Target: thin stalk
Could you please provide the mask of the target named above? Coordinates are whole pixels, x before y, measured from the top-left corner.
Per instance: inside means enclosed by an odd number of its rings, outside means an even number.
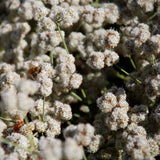
[[[78,99],[79,101],[83,101],[81,100],[83,99],[74,92],[71,92],[71,95]]]
[[[89,105],[91,105],[93,102],[90,100],[88,100],[87,103]]]
[[[39,133],[37,132],[33,134],[34,137]]]
[[[42,120],[42,119],[40,115],[38,115],[38,118],[41,122]]]
[[[64,46],[66,50],[66,51],[69,55],[70,53],[67,46],[65,41],[61,32],[61,30],[58,24],[59,23],[56,23],[57,27],[58,30],[61,38]]]
[[[43,110],[42,121],[44,122],[45,109],[45,97],[43,97]]]
[[[118,71],[116,74],[117,77],[123,80],[127,81],[128,80],[127,77],[125,77],[122,73],[121,75]]]
[[[152,63],[155,64],[155,58],[153,54],[152,55]]]
[[[131,56],[129,54],[129,58],[132,65],[135,70],[136,70],[136,66]]]
[[[92,0],[91,2],[91,6],[93,6],[93,2],[95,1]]]
[[[81,88],[81,92],[83,96],[84,100],[86,98],[86,94],[84,90],[84,89]]]
[[[155,13],[147,19],[151,20],[157,16],[158,12],[155,12]]]
[[[82,21],[80,21],[78,26],[76,30],[78,32],[80,29],[82,25]]]
[[[83,150],[83,159],[86,160],[87,160],[87,158],[85,154],[84,147]]]
[[[26,114],[25,118],[25,122],[28,126],[28,119]]]
[[[66,124],[71,125],[71,122],[69,121],[66,122],[68,123]]]
[[[52,67],[53,67],[54,63],[53,65],[53,51],[50,51],[50,59]]]
[[[142,85],[142,82],[131,75],[126,71],[117,65],[115,65],[115,66],[128,76],[129,76],[140,84]]]
[[[95,8],[98,8],[99,0],[96,0],[95,4]]]
[[[3,117],[0,117],[0,119],[7,122],[11,122],[16,123],[16,121],[14,120],[7,119]]]
[[[79,118],[80,118],[80,115],[75,113],[76,114],[73,114],[74,117]]]

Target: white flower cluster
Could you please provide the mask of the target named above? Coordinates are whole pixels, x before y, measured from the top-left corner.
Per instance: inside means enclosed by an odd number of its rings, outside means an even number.
[[[114,87],[109,90],[101,97],[97,99],[97,105],[100,110],[104,113],[107,113],[104,122],[105,120],[105,124],[109,129],[114,130],[118,130],[120,128],[125,128],[128,124],[129,117],[128,117],[127,113],[129,109],[129,105],[126,100],[126,95],[124,89],[120,88],[118,88]]]
[[[122,28],[122,31],[125,36],[123,38],[122,46],[123,50],[124,54],[123,52],[124,55],[133,54],[138,54],[142,55],[143,53],[143,46],[146,41],[149,40],[150,36],[151,36],[150,34],[149,27],[148,25],[143,23],[139,23],[139,24],[131,26],[129,26]]]
[[[59,160],[63,159],[70,160],[81,160],[83,157],[83,150],[81,146],[79,146],[75,140],[71,138],[66,138],[65,142],[60,141],[60,140],[49,137],[45,138],[46,137],[41,137],[40,141],[39,142],[40,153],[40,157],[46,160],[54,159]]]
[[[40,99],[35,102],[35,107],[31,109],[30,108],[30,113],[33,120],[33,121],[28,124],[32,126],[31,132],[36,131],[37,131],[40,133],[44,133],[49,137],[53,137],[60,134],[61,132],[61,124],[62,122],[70,120],[72,117],[72,115],[71,106],[67,104],[63,104],[63,103],[59,101],[55,101],[53,105],[52,105],[47,101],[44,103],[42,99]],[[43,104],[45,108],[44,116],[45,116],[44,122],[41,121],[37,119],[39,116],[43,116]],[[21,128],[21,132],[25,132],[25,130],[27,126],[22,126]]]
[[[20,17],[21,17],[25,20],[30,20],[34,18],[34,20],[38,21],[45,17],[49,12],[49,9],[45,7],[45,6],[41,1],[37,0],[27,0],[23,1],[18,9],[18,13]]]
[[[142,123],[140,122],[146,121],[148,113],[149,113],[149,110],[147,106],[145,105],[135,105],[134,107],[130,109],[130,118],[131,122],[138,123]]]
[[[103,25],[103,24],[107,23],[112,24],[116,23],[119,17],[119,13],[118,6],[116,4],[112,3],[102,3],[99,8],[94,8],[93,6],[87,5],[85,6],[80,10],[83,23],[82,24],[82,25],[86,32],[91,32],[95,29],[97,29]]]
[[[52,79],[55,75],[55,71],[51,65],[48,61],[47,58],[50,58],[48,57],[36,57],[35,59],[29,60],[25,62],[24,63],[24,67],[23,67],[26,71],[27,72],[27,76],[33,79],[34,80],[35,80],[41,84],[40,87],[40,94],[46,97],[50,95],[52,92],[53,83]],[[46,58],[46,60],[44,59]]]
[[[79,20],[79,16],[77,10],[73,7],[68,7],[66,8],[58,6],[53,6],[53,8],[51,9],[49,17],[54,21],[56,22],[60,21],[59,24],[59,25],[62,29],[66,29],[66,28],[70,27]]]
[[[141,70],[138,72],[133,72],[135,73],[131,74],[143,82],[144,85],[142,86],[136,83],[131,80],[126,83],[127,88],[131,91],[133,92],[134,91],[140,95],[141,95],[141,102],[144,103],[148,103],[150,100],[150,103],[153,103],[160,94],[159,90],[160,82],[160,69],[159,71],[160,64],[158,60],[157,63],[153,64],[151,69],[151,64],[147,61],[146,61],[143,63],[142,64],[140,60],[141,65],[140,63]]]
[[[67,138],[69,137],[75,140],[76,140],[77,143],[81,146],[87,146],[88,150],[88,151],[93,153],[97,152],[100,147],[101,147],[104,142],[104,138],[100,135],[94,135],[95,130],[94,127],[89,124],[78,124],[77,126],[75,125],[71,125],[67,127],[64,131],[64,137]]]
[[[125,148],[125,152],[130,154],[133,159],[153,159],[154,156],[158,154],[159,150],[159,148],[158,143],[157,143],[155,138],[151,138],[146,137],[147,132],[146,134],[145,128],[141,127],[143,126],[138,126],[137,124],[133,123],[131,123],[123,133],[118,136],[117,143],[117,147],[124,146]]]
[[[112,66],[118,62],[119,58],[118,54],[116,52],[108,50],[107,48],[104,52],[93,52],[90,54],[88,60],[87,58],[87,63],[92,69],[96,69],[100,70],[100,69],[104,68],[105,65],[109,67]]]
[[[1,100],[0,107],[2,112],[7,114],[7,117],[11,117],[10,118],[23,120],[24,117],[30,108],[34,107],[34,100],[30,97],[28,96],[33,95],[38,91],[40,85],[39,84],[38,82],[30,80],[27,80],[19,77],[21,76],[15,72],[14,71],[13,66],[5,63],[1,65],[0,69],[2,74],[1,75],[1,91],[0,96],[1,94]]]
[[[28,45],[27,41],[24,39],[29,32],[31,28],[27,22],[17,22],[13,23],[13,24],[8,21],[5,21],[1,23],[0,28],[0,47],[5,49],[5,52],[3,57],[4,61],[9,62],[14,61],[18,63],[19,62],[23,62],[24,60],[24,59],[23,55],[24,51]]]
[[[0,117],[0,160],[80,160],[84,159],[93,160],[117,159],[126,160],[155,160],[160,159],[160,57],[160,0],[50,0],[0,0]]]
[[[76,73],[76,67],[74,63],[75,63],[75,59],[73,55],[69,54],[67,54],[65,50],[60,48],[56,48],[55,50],[56,54],[58,54],[56,61],[57,61],[57,64],[55,68],[56,72],[56,77],[55,81],[56,85],[54,89],[57,94],[61,94],[61,92],[67,92],[71,89],[78,89],[80,86],[82,82],[82,76],[80,74]]]
[[[136,1],[132,0],[125,0],[127,3],[127,7],[132,10],[134,10],[134,9],[139,7],[143,9],[145,13],[146,12],[150,12],[153,11],[154,7],[154,3],[155,4],[157,0],[143,0],[145,1],[141,0],[134,0]]]

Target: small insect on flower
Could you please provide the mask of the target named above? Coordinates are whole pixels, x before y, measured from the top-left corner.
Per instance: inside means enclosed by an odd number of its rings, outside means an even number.
[[[34,78],[38,75],[37,74],[41,72],[41,67],[35,66],[31,67],[28,71],[28,74],[32,76],[32,78]]]
[[[24,121],[19,121],[15,123],[13,127],[13,131],[15,132],[19,132],[19,129],[24,125]]]

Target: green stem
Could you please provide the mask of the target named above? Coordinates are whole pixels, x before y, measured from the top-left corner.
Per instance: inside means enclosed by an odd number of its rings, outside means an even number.
[[[95,8],[98,8],[99,0],[96,0],[95,4]]]
[[[28,124],[28,119],[26,114],[25,119],[25,123]]]
[[[39,120],[42,121],[42,119],[40,115],[38,115]]]
[[[71,92],[71,95],[78,99],[79,101],[83,101],[81,100],[83,99],[74,92]]]
[[[152,63],[155,64],[155,58],[153,54],[152,55]]]
[[[147,19],[151,20],[157,16],[158,12],[155,12],[155,13]]]
[[[76,114],[73,114],[74,117],[79,118],[80,118],[80,115],[75,113]]]
[[[136,70],[136,66],[131,56],[129,54],[129,58],[132,65],[135,70]]]
[[[125,74],[128,76],[129,76],[140,84],[142,85],[142,82],[131,75],[126,71],[117,65],[114,65],[119,69]]]
[[[93,6],[93,2],[95,1],[92,0],[91,2],[91,6]]]
[[[86,98],[86,94],[84,90],[84,89],[81,88],[81,92],[83,96],[84,100]]]
[[[37,132],[33,134],[34,137],[39,133]]]
[[[69,55],[70,53],[67,46],[65,41],[61,32],[61,30],[58,24],[59,23],[56,23],[57,27],[58,30],[61,38],[64,46],[66,50],[66,51]]]
[[[87,158],[85,154],[84,147],[83,150],[83,159],[86,160],[87,160]]]
[[[53,51],[50,51],[50,59],[52,67],[53,67],[54,63],[53,65]]]
[[[127,81],[128,80],[124,75],[119,73],[118,71],[116,74],[117,77],[123,80]]]
[[[43,97],[43,110],[42,121],[44,122],[45,109],[45,97]]]
[[[0,119],[4,121],[16,123],[16,121],[14,120],[7,119],[3,117],[0,117]]]
[[[71,122],[69,121],[67,121],[67,125],[71,125]]]

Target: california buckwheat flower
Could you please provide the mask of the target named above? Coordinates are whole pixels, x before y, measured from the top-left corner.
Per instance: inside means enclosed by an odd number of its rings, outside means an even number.
[[[73,52],[77,51],[83,56],[81,57],[86,57],[85,44],[86,38],[85,34],[84,36],[81,32],[73,32],[69,35],[68,39],[68,43],[69,49]]]
[[[112,111],[112,107],[113,109],[117,104],[117,99],[115,95],[113,93],[109,92],[107,93],[103,96],[97,99],[97,104],[100,110],[105,113],[110,112]]]
[[[13,133],[9,136],[7,136],[7,140],[11,140],[9,141],[16,143],[24,148],[14,147],[14,151],[18,153],[19,157],[19,158],[24,159],[28,158],[27,157],[28,152],[24,149],[27,149],[29,146],[29,141],[25,136],[18,133]],[[11,146],[10,145],[11,148],[10,149],[13,147]]]
[[[116,130],[120,128],[124,128],[127,127],[129,119],[127,113],[129,109],[129,105],[126,101],[126,98],[123,99],[119,98],[116,97],[116,92],[118,92],[117,95],[120,96],[119,94],[122,89],[111,88],[108,92],[101,97],[97,99],[97,105],[102,112],[104,113],[108,113],[104,118],[104,122],[106,126],[112,130]],[[115,94],[115,95],[113,94],[114,92]]]
[[[67,121],[65,120],[70,120],[72,117],[71,107],[69,105],[61,103],[62,102],[56,101],[55,102],[53,106],[54,108],[54,115],[59,119],[60,119],[64,121],[64,120]]]
[[[108,66],[108,67],[112,66],[118,62],[119,60],[119,56],[116,52],[108,50],[107,48],[104,53],[105,57],[104,63],[106,63],[104,64]]]
[[[75,8],[71,7],[67,8],[63,8],[59,6],[54,6],[51,10],[50,14],[50,18],[55,22],[59,24],[63,29],[67,28],[71,26],[79,20],[79,16],[77,10],[76,12]]]
[[[131,107],[131,112],[130,119],[132,122],[137,123],[145,121],[147,118],[147,116],[149,112],[148,107],[145,105],[138,105],[140,106],[137,105],[135,106],[132,108]]]
[[[105,58],[103,53],[101,52],[94,52],[89,55],[89,60],[88,58],[87,63],[91,68],[96,69],[100,69],[104,68],[104,58]]]
[[[76,126],[72,125],[65,129],[64,132],[64,137],[71,137],[75,139],[79,145],[81,145],[86,146],[90,144],[91,140],[92,136],[93,137],[95,129],[94,128],[94,127],[89,124],[80,124]]]
[[[78,160],[82,159],[83,155],[83,151],[82,146],[78,145],[76,141],[74,139],[70,138],[66,138],[65,142],[64,143],[64,149],[63,147],[64,152],[63,150],[64,155],[64,159],[69,160]],[[70,154],[71,153],[73,154]]]
[[[103,3],[102,2],[101,7],[104,8],[105,14],[105,23],[107,23],[111,24],[116,23],[119,18],[120,14],[119,16],[120,12],[119,14],[119,9],[117,5],[113,3]]]
[[[47,160],[49,160],[53,158],[54,159],[60,160],[62,157],[62,142],[60,140],[49,137],[48,138],[42,137],[41,138],[38,145],[39,145],[40,151],[41,151],[40,154],[41,157]]]
[[[99,135],[94,136],[91,141],[91,142],[87,148],[88,148],[89,152],[93,153],[97,152],[102,145],[103,145],[104,141],[103,136]]]
[[[55,79],[56,83],[57,84],[55,84],[57,88],[55,88],[55,90],[57,94],[61,94],[61,92],[66,92],[70,89],[78,89],[80,86],[82,82],[82,78],[83,79],[81,75],[77,73],[75,73],[76,69],[76,67],[74,63],[75,62],[75,58],[71,55],[70,55],[65,52],[63,54],[63,52],[59,54],[57,58],[56,72],[57,78]]]
[[[111,1],[107,0],[0,0],[0,117],[0,160],[80,160],[84,159],[93,160],[119,159],[124,160],[158,160],[160,156],[160,54],[160,0],[115,0]]]
[[[37,25],[37,31],[40,33],[46,31],[52,32],[56,29],[56,25],[49,17],[45,17],[39,21]]]
[[[142,9],[143,8],[144,11],[147,12],[153,11],[154,7],[154,2],[155,4],[156,0],[146,0],[148,1],[137,0],[138,7],[139,5]]]

